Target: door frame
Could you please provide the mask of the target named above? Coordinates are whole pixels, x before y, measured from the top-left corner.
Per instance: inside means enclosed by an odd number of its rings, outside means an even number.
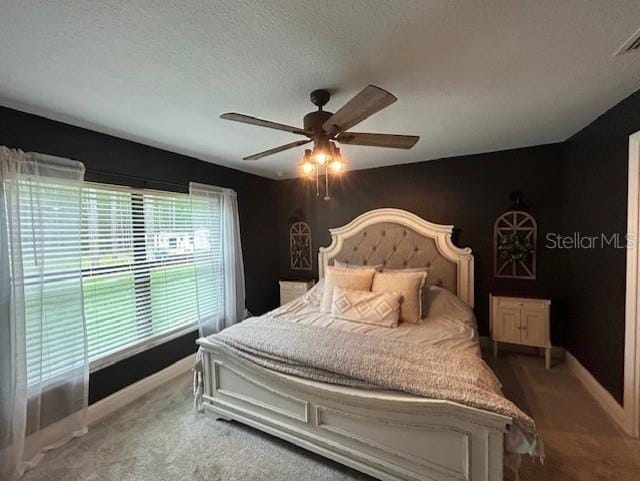
[[[640,257],[637,252],[640,246],[640,131],[629,136],[628,191],[627,229],[628,242],[626,253],[627,260],[626,277],[625,336],[624,371],[624,395],[623,400],[624,422],[623,429],[634,438],[640,437],[640,298],[638,290],[640,286]]]

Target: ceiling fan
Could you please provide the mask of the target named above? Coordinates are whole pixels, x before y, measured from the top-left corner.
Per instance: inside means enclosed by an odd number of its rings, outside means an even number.
[[[293,142],[245,157],[243,160],[255,160],[309,143],[314,142],[314,151],[319,150],[328,155],[332,142],[345,144],[406,149],[413,147],[418,140],[419,136],[368,133],[347,132],[348,130],[377,112],[397,101],[396,97],[383,89],[370,84],[349,101],[335,113],[324,111],[323,106],[327,104],[330,98],[330,92],[322,89],[311,92],[310,98],[312,103],[317,106],[318,110],[305,115],[303,121],[304,128],[300,128],[269,121],[246,115],[235,113],[223,113],[220,118],[289,132],[307,137],[307,139]]]
[[[326,190],[325,199],[329,199],[328,188],[328,180],[329,168],[335,173],[343,169],[344,163],[336,143],[354,145],[407,149],[413,147],[419,139],[418,136],[371,133],[349,132],[348,130],[398,100],[395,96],[383,89],[369,84],[335,113],[322,110],[330,98],[330,93],[325,89],[314,90],[310,95],[310,101],[319,108],[303,117],[303,129],[237,113],[225,113],[219,116],[223,119],[265,127],[289,132],[307,137],[303,140],[296,141],[245,157],[242,160],[255,160],[313,142],[313,149],[306,149],[302,166],[305,175],[316,173],[316,192],[319,196],[319,177],[324,169]]]

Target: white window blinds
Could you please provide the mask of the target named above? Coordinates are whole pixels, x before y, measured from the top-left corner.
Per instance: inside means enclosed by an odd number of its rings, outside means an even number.
[[[80,228],[81,190],[78,182],[67,182],[60,180],[18,180],[16,191],[11,185],[5,185],[5,195],[14,195],[18,206],[15,212],[17,218],[11,220],[19,235],[11,238],[10,242],[20,241],[20,249],[10,249],[16,261],[12,263],[11,277],[14,283],[24,283],[24,297],[16,296],[14,302],[24,302],[26,353],[26,369],[28,384],[39,386],[44,382],[49,382],[60,377],[68,378],[70,371],[81,371],[86,361],[85,334],[83,317],[79,254],[81,243],[79,237]],[[16,304],[16,310],[20,311],[22,306]]]
[[[211,204],[206,208],[207,229],[194,228],[194,215],[199,225],[203,209],[192,209],[190,195],[98,184],[86,183],[82,191],[80,239],[59,229],[46,238],[44,251],[45,273],[50,279],[52,296],[59,296],[60,304],[52,315],[60,328],[52,328],[47,335],[56,341],[50,347],[63,360],[67,341],[62,320],[67,314],[64,307],[63,283],[65,262],[80,258],[89,357],[92,362],[117,357],[119,353],[147,345],[196,325],[199,310],[212,316],[223,310],[224,294],[220,225],[221,211],[219,205]],[[64,215],[60,205],[66,201],[62,187],[50,185],[50,197],[39,196],[42,201],[51,203],[50,210]],[[29,197],[24,195],[20,210],[27,220],[30,209]],[[196,269],[200,269],[200,280],[207,279],[205,289],[196,289]],[[23,238],[23,251],[29,252],[30,237],[26,234]],[[28,309],[40,309],[34,302]],[[38,222],[25,222],[37,226]]]
[[[189,195],[87,184],[83,197],[83,247],[82,252],[84,297],[90,358],[94,359],[175,330],[195,325],[198,318],[198,303],[204,304],[213,310],[219,310],[223,299],[222,283],[211,282],[209,289],[198,298],[196,290],[196,256],[201,262],[203,255],[210,266],[222,265],[221,249],[206,248],[206,254],[193,255],[199,245],[210,240],[194,230],[191,203]],[[211,209],[207,214],[213,219],[220,218],[220,210]]]

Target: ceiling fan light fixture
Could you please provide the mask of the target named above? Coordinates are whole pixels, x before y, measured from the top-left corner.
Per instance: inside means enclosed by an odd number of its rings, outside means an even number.
[[[324,150],[322,149],[315,149],[313,154],[315,162],[319,165],[322,166],[326,164],[330,161],[332,160],[332,156]]]
[[[332,161],[330,165],[331,169],[334,173],[338,173],[339,172],[343,169],[344,165],[342,161],[337,159],[333,161]]]
[[[315,170],[314,164],[308,161],[304,161],[302,165],[302,169],[304,174],[309,175]]]
[[[311,149],[305,149],[305,152],[301,162],[300,167],[304,175],[310,178],[312,173],[316,170],[316,166],[313,157]]]

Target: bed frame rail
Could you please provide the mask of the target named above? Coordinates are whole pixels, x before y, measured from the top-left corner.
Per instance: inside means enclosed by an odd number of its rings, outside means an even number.
[[[319,383],[277,373],[252,364],[211,344],[204,338],[198,341],[203,350],[204,410],[218,419],[238,421],[385,481],[503,481],[503,437],[511,420],[503,416],[447,401],[433,400],[400,393],[364,390]]]

